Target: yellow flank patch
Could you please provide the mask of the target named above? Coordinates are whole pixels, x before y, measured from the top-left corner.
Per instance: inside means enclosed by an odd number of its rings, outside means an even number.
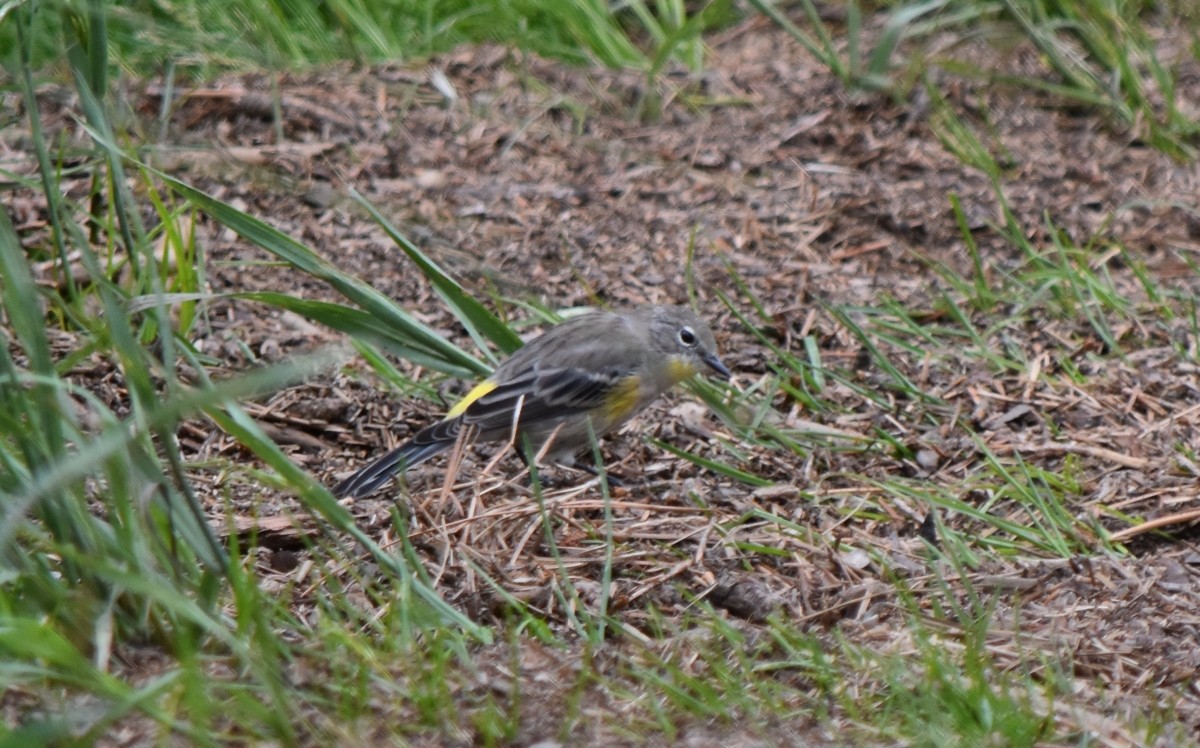
[[[673,381],[677,383],[685,380],[695,375],[698,369],[685,359],[677,357],[670,357],[668,364],[668,372]]]
[[[605,417],[614,423],[621,422],[635,411],[640,403],[641,396],[638,376],[627,376],[616,383],[606,397],[605,402]]]
[[[498,383],[489,379],[481,382],[473,388],[457,403],[448,411],[447,418],[454,418],[463,414],[471,404],[495,389],[498,385]]]

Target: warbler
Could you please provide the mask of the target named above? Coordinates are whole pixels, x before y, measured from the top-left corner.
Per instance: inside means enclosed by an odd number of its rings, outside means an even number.
[[[732,373],[719,358],[713,333],[708,325],[687,308],[675,306],[645,306],[622,312],[590,312],[557,324],[516,351],[450,409],[444,419],[422,429],[404,443],[335,485],[334,495],[359,498],[374,492],[398,473],[418,465],[455,445],[461,439],[468,442],[511,441],[524,460],[523,444],[559,464],[573,466],[576,453],[589,446],[593,434],[597,438],[618,428],[675,385],[703,371],[728,379]]]

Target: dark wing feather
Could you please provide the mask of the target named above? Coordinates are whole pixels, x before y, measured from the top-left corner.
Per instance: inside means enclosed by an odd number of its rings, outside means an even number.
[[[518,426],[590,412],[603,405],[614,386],[631,372],[614,367],[601,371],[592,371],[576,368],[541,368],[535,366],[501,385],[472,403],[461,416],[464,424],[476,427],[483,434],[512,429],[515,409],[520,408]]]

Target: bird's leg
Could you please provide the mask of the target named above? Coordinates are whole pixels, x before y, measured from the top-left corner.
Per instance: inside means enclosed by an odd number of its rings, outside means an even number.
[[[543,488],[550,487],[552,482],[539,470],[535,470],[539,457],[539,453],[535,452],[525,437],[515,437],[513,444],[514,450],[525,468],[530,487],[533,487],[535,472],[537,476],[537,480]]]
[[[626,486],[626,481],[619,476],[606,470],[603,470],[604,477],[610,487],[621,488]],[[595,477],[601,477],[602,471],[595,466],[587,463],[579,462],[572,466]]]
[[[560,462],[556,464],[560,467],[579,470],[595,477],[600,477],[601,471],[594,466],[578,461],[570,463]],[[514,450],[530,477],[531,484],[534,471],[530,468],[536,458],[532,462],[530,457],[525,450],[518,448]],[[623,487],[627,484],[624,479],[608,471],[604,471],[609,486],[616,488]],[[561,482],[553,476],[549,476],[538,470],[538,479],[543,486],[552,488]]]

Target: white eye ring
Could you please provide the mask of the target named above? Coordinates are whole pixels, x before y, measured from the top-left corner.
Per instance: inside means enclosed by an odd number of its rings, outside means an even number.
[[[689,326],[683,326],[678,332],[677,336],[680,344],[690,348],[697,344],[697,338],[693,329]]]

